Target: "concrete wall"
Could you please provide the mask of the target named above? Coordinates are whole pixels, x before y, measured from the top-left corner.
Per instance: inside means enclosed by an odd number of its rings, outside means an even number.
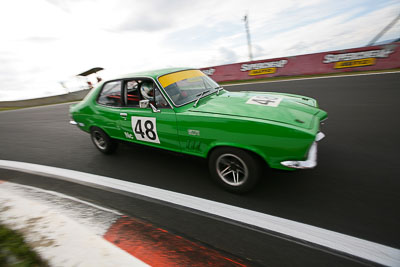
[[[400,68],[400,42],[391,43],[391,44],[350,49],[287,57],[278,58],[253,61],[203,68],[201,70],[218,82],[242,80],[256,79],[280,76],[296,76],[359,71],[379,70]]]

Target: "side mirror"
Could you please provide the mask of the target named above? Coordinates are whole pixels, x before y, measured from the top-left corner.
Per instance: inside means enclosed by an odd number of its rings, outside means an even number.
[[[157,113],[162,112],[160,110],[155,107],[151,102],[150,104],[149,104],[151,108],[154,113]]]
[[[148,101],[150,100],[140,100],[139,103],[139,107],[141,108],[145,108],[149,107],[150,102]]]

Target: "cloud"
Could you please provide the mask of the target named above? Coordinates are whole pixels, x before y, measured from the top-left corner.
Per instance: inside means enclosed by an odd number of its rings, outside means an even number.
[[[47,2],[68,13],[72,12],[74,5],[75,4],[79,2],[91,2],[95,3],[97,1],[93,0],[44,0]]]
[[[229,43],[233,42],[233,39],[229,40],[232,37],[236,38],[236,34],[241,33],[241,27],[239,27],[235,24],[230,22],[221,22],[209,25],[202,24],[190,27],[180,30],[172,32],[165,36],[163,43],[168,46],[185,50],[201,49],[206,47],[215,46],[225,46],[230,45]],[[221,39],[225,43],[218,43]]]
[[[49,3],[57,7],[66,12],[70,12],[69,6],[67,1],[63,0],[45,0]]]
[[[261,46],[256,44],[252,46],[252,51],[254,59],[258,58],[265,57],[267,54],[265,50],[266,49]]]
[[[299,51],[303,51],[307,49],[308,49],[309,45],[304,41],[299,41],[287,48],[288,53],[290,54],[297,53]]]
[[[289,56],[333,50],[364,46],[390,21],[400,8],[399,3],[397,10],[391,5],[378,9],[371,7],[367,10],[365,6],[359,6],[352,3],[355,8],[343,9],[349,6],[338,6],[335,10],[335,6],[329,6],[332,13],[326,12],[327,18],[316,20],[312,23],[303,23],[299,20],[300,25],[292,28],[287,27],[285,30],[279,31],[270,35],[266,34],[263,39],[259,31],[255,31],[254,36],[257,36],[253,43],[261,46],[267,51],[272,51],[267,55],[270,57],[276,57]],[[394,36],[394,27],[392,31],[385,36]],[[321,12],[328,8],[324,6],[321,10]],[[310,10],[316,9],[318,7],[314,7]]]
[[[219,48],[220,58],[219,60],[225,64],[234,63],[238,61],[238,55],[232,50],[224,47],[220,47],[222,48]]]
[[[156,15],[148,14],[142,13],[144,14],[139,14],[130,18],[126,20],[114,30],[119,31],[137,31],[152,32],[161,30],[169,28],[173,26],[175,21],[172,19],[163,18]]]
[[[204,67],[249,60],[246,35],[242,18],[248,9],[254,59],[263,59],[347,48],[365,45],[398,14],[400,7],[399,0],[354,0],[342,1],[320,0],[281,0],[273,5],[270,1],[256,0],[232,0],[228,2],[213,0],[169,0],[149,0],[145,1],[131,0],[39,0],[33,1],[22,0],[18,1],[0,1],[0,25],[2,34],[0,38],[0,91],[3,98],[12,99],[54,93],[65,93],[58,82],[66,80],[83,70],[96,66],[105,67],[104,78],[120,74],[150,69],[177,66]],[[383,36],[381,40],[398,37],[400,22],[395,27]]]
[[[34,36],[26,38],[25,37],[25,41],[31,42],[35,42],[42,43],[51,42],[59,40],[59,38],[49,36],[45,37],[47,36]]]
[[[131,11],[121,15],[124,17],[122,22],[115,27],[111,27],[110,29],[116,31],[144,31],[153,32],[171,28],[179,23],[181,15],[186,17],[193,12],[193,8],[196,6],[198,1],[192,0],[181,1],[177,0],[172,0],[166,1],[162,0],[144,1],[139,2],[137,1],[129,1],[121,1],[119,2]]]
[[[224,64],[229,64],[234,63],[239,61],[239,57],[237,53],[234,50],[227,47],[221,47],[210,56],[209,54],[208,57],[207,64],[201,67],[209,66],[212,66]]]

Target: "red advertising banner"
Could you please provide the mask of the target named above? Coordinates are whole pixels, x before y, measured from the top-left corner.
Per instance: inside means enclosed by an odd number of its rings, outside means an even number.
[[[345,72],[392,69],[395,68],[400,68],[400,42],[392,43],[391,44],[350,49],[304,55],[244,62],[226,65],[215,66],[200,69],[205,73],[211,77],[217,82],[228,81],[254,79],[279,76],[290,76],[319,74]]]

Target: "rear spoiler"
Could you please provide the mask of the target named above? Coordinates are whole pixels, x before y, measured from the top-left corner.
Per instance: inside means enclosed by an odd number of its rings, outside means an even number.
[[[100,67],[97,67],[90,69],[77,75],[78,76],[87,76],[93,74],[102,70],[103,70],[105,69]]]

